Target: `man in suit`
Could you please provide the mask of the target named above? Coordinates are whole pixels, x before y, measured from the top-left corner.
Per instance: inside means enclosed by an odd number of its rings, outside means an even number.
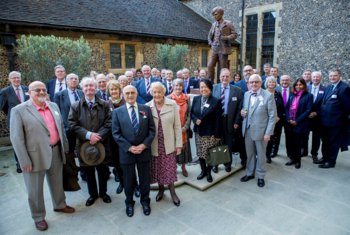
[[[184,92],[185,94],[189,94],[191,91],[191,89],[198,89],[199,87],[199,80],[190,79],[190,73],[189,69],[185,68],[183,68],[182,72],[184,84]]]
[[[235,86],[239,87],[242,91],[244,93],[249,90],[249,86],[248,81],[250,77],[253,73],[253,69],[252,66],[248,65],[246,65],[243,69],[243,78],[245,78],[239,81],[240,82],[235,83]]]
[[[98,84],[97,89],[98,87],[98,91],[96,92],[96,96],[106,101],[110,98],[109,97],[107,93],[107,83],[108,81],[106,77],[103,73],[96,75],[96,80]]]
[[[124,185],[126,198],[125,202],[126,206],[126,213],[128,217],[132,217],[134,213],[134,204],[133,195],[136,177],[135,164],[138,172],[141,195],[140,201],[142,205],[144,214],[147,216],[151,213],[149,193],[150,193],[150,171],[151,149],[151,145],[155,135],[155,127],[152,115],[151,109],[147,106],[136,102],[137,98],[137,89],[129,84],[123,89],[123,93],[126,104],[113,111],[112,118],[112,133],[114,140],[119,144],[119,149],[120,163],[124,173]]]
[[[234,133],[239,130],[241,123],[241,119],[240,111],[242,107],[243,97],[243,92],[237,87],[229,85],[230,77],[230,71],[225,68],[220,71],[220,79],[221,83],[213,85],[213,96],[219,99],[221,103],[223,112],[222,118],[223,128],[223,141],[229,148],[231,159],[229,163],[225,164],[225,168],[226,172],[231,172],[232,156],[233,144],[237,145],[235,138]],[[217,172],[217,165],[213,169],[214,172]]]
[[[264,187],[265,183],[264,179],[266,172],[266,147],[271,135],[273,135],[274,128],[277,118],[276,104],[273,95],[261,88],[262,84],[262,81],[259,75],[254,74],[249,79],[250,91],[245,93],[244,98],[244,104],[241,113],[243,120],[242,129],[246,147],[247,155],[246,175],[241,178],[241,182],[246,182],[254,178],[254,171],[258,178],[258,187]]]
[[[148,102],[153,98],[151,94],[150,93],[150,87],[151,83],[158,81],[160,81],[159,79],[152,77],[151,76],[151,69],[149,65],[143,65],[142,70],[143,75],[144,77],[136,83],[135,87],[136,87],[138,95],[137,98],[137,102],[141,104],[144,104]]]
[[[311,86],[312,84],[312,71],[309,69],[308,69],[304,71],[302,76],[305,81],[307,85],[307,86]]]
[[[266,63],[263,65],[264,75],[260,78],[262,78],[262,88],[265,89],[266,89],[265,84],[266,78],[271,75],[270,74],[271,67],[270,63]]]
[[[345,82],[341,81],[341,73],[339,69],[334,69],[329,72],[329,78],[330,84],[325,90],[323,99],[321,104],[319,113],[322,129],[321,127],[322,150],[323,159],[316,163],[323,163],[318,166],[321,168],[331,168],[335,167],[338,154],[340,148],[343,141],[346,137],[347,125],[348,124],[347,119],[350,113],[350,88]]]
[[[279,71],[277,67],[272,67],[270,70],[270,76],[273,76],[276,80],[278,85],[279,83],[280,85],[280,78],[278,74],[279,74]]]
[[[229,21],[223,19],[224,11],[222,7],[216,6],[211,12],[216,22],[213,23],[208,35],[208,43],[211,47],[211,55],[208,63],[208,67],[209,79],[214,83],[215,79],[214,70],[215,66],[219,61],[220,69],[224,68],[228,68],[228,55],[232,53],[232,44],[237,36],[233,24]]]
[[[72,213],[76,210],[66,204],[63,188],[63,180],[62,171],[65,160],[65,155],[68,151],[68,144],[64,132],[64,128],[59,109],[55,103],[46,101],[47,91],[44,83],[36,81],[29,85],[29,92],[30,99],[12,109],[12,114],[10,123],[11,129],[10,138],[23,171],[24,182],[27,189],[29,206],[31,211],[32,217],[38,230],[46,230],[48,227],[45,217],[46,214],[44,200],[43,183],[46,176],[52,199],[54,211],[66,213]]]
[[[163,80],[163,84],[166,88],[166,95],[168,95],[172,93],[174,88],[173,85],[173,72],[170,70],[166,70],[166,78],[164,82]]]
[[[309,116],[310,124],[310,131],[312,131],[312,142],[311,153],[313,161],[313,162],[317,162],[318,158],[318,152],[321,142],[321,125],[319,117],[317,114],[319,111],[322,100],[324,95],[325,89],[325,87],[321,84],[322,78],[322,73],[318,71],[314,71],[311,75],[312,83],[313,84],[308,86],[308,90],[310,91],[313,96],[313,103],[312,110]],[[307,141],[308,143],[308,139],[307,137]]]
[[[11,84],[11,85],[4,88],[0,90],[0,110],[4,111],[4,112],[7,116],[7,127],[10,128],[11,111],[14,107],[23,102],[29,99],[29,97],[27,93],[29,88],[25,87],[27,86],[21,85],[21,73],[20,73],[16,71],[12,71],[9,75],[9,80]],[[22,173],[22,171],[16,155],[16,153],[14,153],[14,157],[16,161],[16,168],[17,173]]]
[[[54,69],[55,74],[55,78],[51,79],[47,82],[47,92],[49,95],[50,100],[53,101],[54,99],[54,94],[67,88],[66,82],[65,79],[66,73],[65,68],[61,65],[56,65]]]

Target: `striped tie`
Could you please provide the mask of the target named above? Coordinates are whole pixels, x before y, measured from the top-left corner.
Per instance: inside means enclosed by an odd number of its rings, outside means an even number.
[[[146,91],[148,95],[150,91],[150,81],[147,79],[145,79],[146,83]]]
[[[169,93],[171,93],[173,91],[172,84],[170,83],[168,83],[169,89]]]
[[[107,96],[105,92],[102,92],[102,96],[103,100],[107,101]]]
[[[78,96],[76,91],[73,91],[73,96],[74,94],[75,101],[79,101],[79,96]]]
[[[131,115],[132,123],[135,133],[137,133],[139,128],[139,126],[136,114],[134,107],[135,106],[131,106]]]
[[[62,91],[63,87],[63,83],[61,81],[59,84],[59,91]]]
[[[225,107],[225,91],[226,87],[222,87],[221,97],[220,97],[222,108],[223,113],[224,115]]]
[[[93,102],[89,102],[89,107],[91,111],[93,107]]]
[[[16,94],[20,103],[22,102],[19,88],[17,86],[16,90]]]

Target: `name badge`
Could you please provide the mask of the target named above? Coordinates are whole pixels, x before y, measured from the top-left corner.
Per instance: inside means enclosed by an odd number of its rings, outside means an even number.
[[[194,87],[195,86],[190,86],[190,89],[193,89]]]
[[[321,90],[320,89],[319,94],[324,94],[324,92],[325,91]]]
[[[232,101],[237,101],[237,97],[232,97]]]
[[[209,108],[209,104],[205,103],[207,104],[204,104],[205,109],[206,108]]]
[[[55,115],[59,116],[59,114],[56,110],[55,113]]]
[[[331,97],[332,99],[336,99],[337,97],[336,93],[335,95],[334,93]]]
[[[261,101],[263,101],[263,97],[261,96],[258,97],[259,101],[263,102]]]

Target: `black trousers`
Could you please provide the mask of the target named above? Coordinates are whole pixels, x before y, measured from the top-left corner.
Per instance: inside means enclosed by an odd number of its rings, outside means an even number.
[[[302,150],[305,139],[307,139],[307,133],[295,133],[293,130],[292,132],[291,130],[290,135],[291,138],[289,139],[290,143],[289,142],[291,149],[291,160],[292,160],[297,163],[297,162],[300,163],[301,162]]]
[[[344,131],[343,129],[344,127],[339,126],[331,127],[327,127],[323,126],[321,131],[322,147],[322,151],[323,159],[327,162],[331,163],[332,164],[336,164],[336,161],[343,139],[342,139]]]
[[[230,133],[229,130],[229,128],[233,129],[231,128],[233,127],[228,127],[227,116],[223,116],[222,118],[223,128],[223,143],[227,145],[228,145],[230,156],[231,161],[223,165],[227,166],[231,166],[232,162],[232,154],[234,142],[235,141],[234,137],[234,133]]]
[[[107,181],[109,177],[109,170],[107,165],[105,164],[99,164],[101,165],[93,166],[83,166],[82,168],[86,174],[87,178],[87,182],[88,190],[90,197],[98,198],[96,197],[101,196],[106,195],[107,191]],[[98,190],[97,187],[95,174],[95,170],[97,170],[98,178]]]
[[[64,133],[66,133],[67,141],[68,139],[69,149],[69,153],[73,153],[76,147],[76,136],[69,130]]]
[[[282,124],[283,128],[284,126],[285,140],[286,152],[288,157],[291,157],[292,155],[292,150],[293,152],[292,148],[291,143],[293,136],[292,138],[292,134],[291,131],[292,133],[291,125],[285,121],[283,121]]]
[[[267,158],[271,156],[271,155],[275,155],[275,157],[278,153],[280,142],[282,131],[283,126],[281,120],[277,122],[274,129],[274,133],[270,138],[270,140],[267,145],[266,152],[266,156]]]
[[[137,169],[139,178],[139,184],[141,197],[140,198],[140,203],[143,205],[149,205],[150,203],[149,192],[150,194],[150,162],[148,161],[144,162],[140,161],[137,161],[136,164]],[[126,198],[125,202],[126,206],[133,206],[135,203],[134,199],[133,201],[133,196],[135,187],[136,175],[135,164],[122,164],[121,167],[123,171],[124,181],[124,190],[126,197]]]
[[[317,156],[318,154],[319,149],[321,144],[321,126],[319,121],[315,121],[317,122],[311,122],[312,140],[311,155],[313,156]]]

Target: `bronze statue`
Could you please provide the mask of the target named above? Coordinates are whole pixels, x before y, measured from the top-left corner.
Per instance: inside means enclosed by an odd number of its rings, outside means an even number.
[[[219,61],[220,69],[224,68],[228,68],[228,55],[232,53],[231,45],[237,37],[233,24],[229,21],[223,19],[224,11],[222,7],[216,6],[211,12],[216,21],[213,23],[208,35],[208,43],[211,47],[211,54],[210,59],[208,63],[208,68],[209,78],[214,84],[215,78],[214,71],[216,63]]]

